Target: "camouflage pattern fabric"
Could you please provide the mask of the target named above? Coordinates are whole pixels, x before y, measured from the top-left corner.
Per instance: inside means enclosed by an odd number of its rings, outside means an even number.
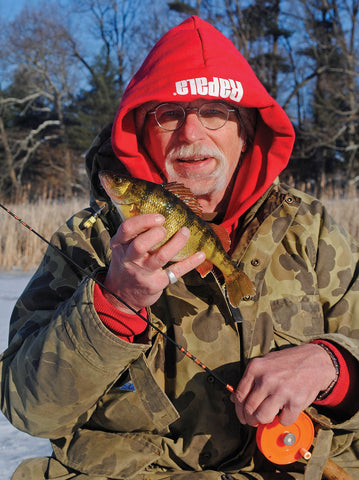
[[[237,419],[229,394],[217,380],[188,359],[154,330],[150,329],[148,339],[131,344],[116,337],[102,323],[93,306],[93,279],[87,277],[49,246],[41,264],[18,301],[12,315],[8,348],[0,357],[2,411],[16,427],[33,435],[51,439],[54,457],[25,460],[17,469],[11,480],[87,479],[192,480],[308,479],[304,470],[310,471],[310,480],[321,479],[323,466],[317,459],[329,456],[359,480],[359,414],[346,418],[336,418],[311,406],[307,411],[326,434],[317,435],[312,460],[279,468],[265,460],[256,447],[254,428],[241,425]],[[248,361],[271,350],[306,343],[317,337],[334,341],[359,360],[358,246],[330,217],[320,202],[302,193],[276,183],[246,215],[239,228],[232,255],[255,284],[257,291],[256,298],[242,303],[239,309],[230,309],[219,278],[212,273],[202,280],[195,270],[167,288],[157,303],[148,310],[150,320],[203,362],[226,382],[236,386]],[[54,234],[51,241],[91,275],[101,274],[107,267],[111,259],[110,240],[121,220],[109,205],[90,229],[82,229],[83,223],[91,214],[90,208],[79,212]],[[97,139],[87,158],[90,177],[95,178],[95,172],[112,159],[106,135]],[[104,201],[94,183],[92,190],[92,203]]]

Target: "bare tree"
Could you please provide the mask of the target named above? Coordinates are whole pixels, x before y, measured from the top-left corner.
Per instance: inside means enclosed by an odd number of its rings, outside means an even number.
[[[66,21],[61,15],[61,11],[57,5],[45,3],[38,9],[25,8],[13,22],[3,27],[0,49],[1,60],[6,76],[7,85],[0,93],[0,131],[4,154],[4,167],[1,171],[0,184],[5,188],[17,190],[28,180],[24,177],[41,146],[60,140],[64,132],[64,109],[70,97],[70,92],[73,85],[74,73],[72,53],[69,49],[69,34],[65,27]]]
[[[117,71],[117,81],[120,98],[127,83],[133,72],[131,64],[131,55],[138,56],[139,48],[146,49],[147,43],[144,39],[143,29],[143,16],[140,11],[144,9],[141,0],[78,0],[77,4],[72,4],[68,7],[71,12],[81,16],[83,23],[85,23],[87,32],[83,32],[84,37],[91,38],[91,43],[96,42],[96,50],[100,53],[104,72],[109,71],[114,65]],[[98,80],[98,72],[93,68],[94,58],[93,52],[89,52],[85,46],[85,42],[80,40],[78,36],[72,36],[70,41],[73,54],[84,66],[95,84]],[[139,26],[141,26],[141,42],[139,36]]]
[[[325,174],[333,178],[340,173],[341,181],[350,180],[358,173],[359,164],[356,159],[359,146],[358,127],[359,98],[358,81],[358,60],[357,56],[358,40],[358,14],[359,4],[358,0],[348,2],[344,0],[313,0],[309,2],[301,0],[306,29],[301,53],[305,55],[312,70],[312,86],[311,107],[309,113],[299,132],[303,140],[301,144],[301,155],[308,158],[312,165],[311,171],[317,170],[317,178]]]
[[[30,169],[42,175],[38,162],[49,167],[48,178],[58,179],[70,186],[74,176],[72,160],[75,150],[82,153],[102,125],[112,119],[127,83],[157,39],[166,31],[188,15],[194,13],[209,21],[232,39],[270,92],[287,111],[297,130],[297,139],[294,157],[298,174],[308,171],[328,172],[335,167],[346,172],[348,178],[357,179],[359,167],[357,151],[359,143],[358,112],[358,18],[359,0],[245,0],[186,0],[174,2],[167,0],[79,0],[65,3],[60,10],[58,2],[41,4],[35,8],[26,7],[15,21],[0,28],[0,132],[0,162],[3,167],[0,171],[0,187],[20,185],[28,181]],[[82,136],[82,143],[72,144],[72,139]]]

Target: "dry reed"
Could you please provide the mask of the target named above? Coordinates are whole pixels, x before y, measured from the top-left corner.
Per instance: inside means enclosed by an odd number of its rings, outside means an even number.
[[[332,199],[322,200],[329,212],[336,221],[346,230],[359,242],[359,216],[358,212],[359,206],[359,198],[346,198],[344,199]]]
[[[1,228],[0,237],[0,270],[7,271],[14,269],[21,270],[33,270],[40,263],[47,245],[4,211],[0,211]],[[44,197],[33,203],[25,200],[14,205],[10,204],[6,206],[46,238],[50,240],[52,233],[74,213],[87,206],[87,199],[74,197],[68,200],[51,200]],[[354,197],[344,199],[327,197],[322,200],[335,220],[339,223],[359,241],[359,218],[357,214],[359,206],[359,198]]]
[[[0,270],[5,271],[14,270],[30,270],[35,269],[40,262],[48,245],[39,238],[1,209],[0,216],[1,227],[0,236]],[[15,204],[9,204],[5,206],[12,211],[25,222],[32,227],[48,240],[50,240],[52,234],[74,213],[88,206],[88,200],[75,197],[68,200],[53,200],[42,198],[34,202],[23,201]]]

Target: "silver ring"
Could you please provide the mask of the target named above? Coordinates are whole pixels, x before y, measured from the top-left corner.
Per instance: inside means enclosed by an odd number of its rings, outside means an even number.
[[[166,272],[167,274],[169,279],[169,283],[172,284],[176,283],[178,280],[178,279],[174,273],[168,268],[167,267]]]

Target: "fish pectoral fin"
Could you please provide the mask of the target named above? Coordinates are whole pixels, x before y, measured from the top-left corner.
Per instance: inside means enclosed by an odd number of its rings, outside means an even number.
[[[131,217],[138,215],[140,213],[135,203],[130,203],[132,204],[117,204],[116,207],[121,216],[122,219],[124,220]]]
[[[203,279],[213,268],[213,263],[206,259],[203,263],[199,265],[196,269],[200,274]]]
[[[227,231],[223,226],[211,223],[209,223],[209,225],[215,233],[219,239],[225,251],[228,252],[230,248],[231,242],[229,235]]]
[[[140,213],[140,211],[138,207],[135,203],[129,205],[130,209],[129,207],[129,212],[131,217],[134,216],[139,215]]]
[[[126,212],[126,218],[135,216],[140,214],[140,212],[136,204],[134,203],[130,203],[132,204],[123,205],[121,206],[121,210],[125,212]]]
[[[176,196],[181,200],[196,214],[201,217],[202,215],[202,210],[197,200],[189,188],[186,187],[182,184],[175,182],[170,182],[172,183],[162,184],[163,188],[169,191]]]

